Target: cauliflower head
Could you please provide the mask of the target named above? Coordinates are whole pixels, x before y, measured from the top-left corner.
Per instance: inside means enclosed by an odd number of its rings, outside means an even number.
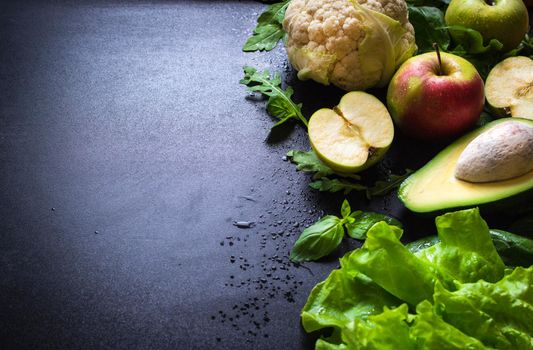
[[[302,80],[312,79],[325,85],[333,84],[345,90],[364,90],[368,88],[385,86],[401,63],[413,55],[416,49],[413,25],[409,24],[407,6],[405,0],[292,0],[286,10],[283,26],[288,36],[286,48],[290,62],[298,72],[298,78]]]

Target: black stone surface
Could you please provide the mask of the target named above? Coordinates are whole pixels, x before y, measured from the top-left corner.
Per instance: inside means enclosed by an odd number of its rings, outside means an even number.
[[[337,258],[359,243],[346,239],[336,256],[298,268],[288,262],[287,253],[302,229],[325,213],[336,213],[344,196],[317,193],[308,188],[309,177],[281,158],[290,149],[308,149],[305,131],[297,124],[289,125],[267,137],[272,122],[262,103],[246,97],[245,88],[239,84],[243,64],[280,71],[294,87],[308,117],[316,108],[335,105],[343,92],[296,81],[287,64],[283,47],[268,53],[242,53],[241,48],[264,5],[251,1],[84,1],[12,2],[0,4],[0,349],[311,349],[313,341],[299,326],[299,313],[311,288],[337,266]],[[384,162],[365,176],[372,181],[392,169],[395,173],[424,164],[440,147],[419,144],[399,137]],[[433,233],[432,218],[420,218],[408,213],[393,195],[369,202],[357,193],[349,195],[352,207],[386,212],[403,220],[407,229],[405,240]],[[234,221],[253,221],[252,228],[237,228]]]

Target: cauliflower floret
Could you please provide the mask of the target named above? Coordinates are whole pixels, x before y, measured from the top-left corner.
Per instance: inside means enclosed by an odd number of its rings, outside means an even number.
[[[333,84],[345,90],[362,90],[376,86],[384,86],[390,79],[396,68],[416,50],[414,42],[414,30],[408,19],[406,0],[361,0],[357,3],[353,0],[292,0],[286,11],[283,26],[288,35],[287,48],[289,60],[298,72],[298,77],[303,80],[311,79],[326,85]]]

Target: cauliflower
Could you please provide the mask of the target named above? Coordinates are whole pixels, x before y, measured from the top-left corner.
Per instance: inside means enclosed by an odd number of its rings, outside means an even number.
[[[325,0],[292,0],[286,10],[283,26],[288,35],[286,46],[289,60],[298,72],[298,78],[302,80],[311,79],[326,85],[333,84],[345,90],[362,90],[372,87],[381,87],[387,84],[398,66],[416,51],[415,39],[413,26],[409,22],[406,0]]]

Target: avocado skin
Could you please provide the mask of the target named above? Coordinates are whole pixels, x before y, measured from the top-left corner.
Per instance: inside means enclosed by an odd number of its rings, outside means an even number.
[[[441,159],[453,149],[461,145],[467,144],[482,132],[487,130],[500,123],[513,120],[525,123],[533,128],[533,121],[519,118],[503,118],[492,122],[465,135],[448,146],[425,165],[402,182],[398,191],[398,197],[410,211],[430,216],[437,215],[450,211],[475,207],[479,207],[482,213],[486,214],[495,213],[506,216],[510,216],[521,215],[525,213],[533,213],[533,184],[531,180],[525,179],[528,180],[527,188],[519,193],[511,194],[509,196],[495,200],[474,200],[464,203],[456,205],[451,205],[444,203],[441,206],[433,204],[429,209],[419,204],[410,191],[412,184],[419,180],[420,177],[426,175],[433,175],[436,173],[429,170],[434,167],[442,163]],[[438,195],[437,191],[434,195]],[[459,202],[462,199],[458,198]]]

